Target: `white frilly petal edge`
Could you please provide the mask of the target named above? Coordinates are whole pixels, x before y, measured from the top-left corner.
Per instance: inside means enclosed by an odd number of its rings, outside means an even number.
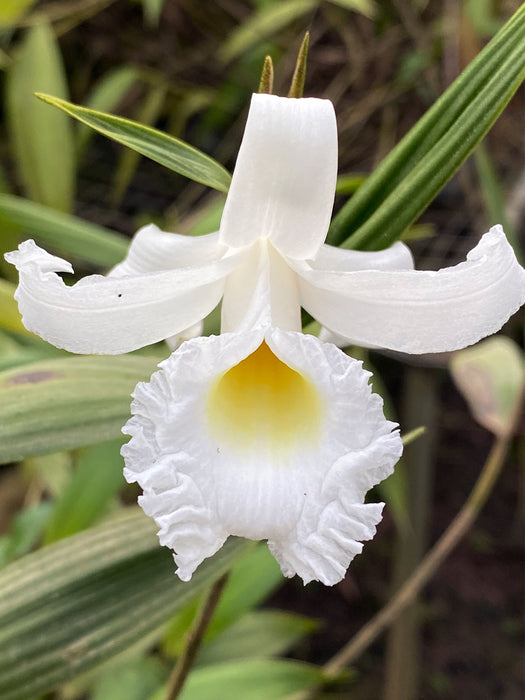
[[[76,353],[117,354],[127,352],[181,333],[202,319],[218,304],[224,289],[224,279],[238,264],[240,255],[229,255],[202,265],[187,266],[178,269],[125,276],[106,277],[99,275],[91,275],[68,287],[56,272],[74,272],[70,264],[38,247],[33,240],[27,240],[20,245],[18,250],[5,255],[6,260],[17,267],[21,279],[15,294],[25,327],[56,346]]]
[[[365,494],[372,486],[388,476],[403,450],[396,426],[384,418],[381,398],[370,391],[369,376],[359,363],[332,346],[300,333],[269,329],[265,331],[189,340],[163,363],[148,383],[138,383],[134,393],[132,416],[122,431],[132,438],[122,449],[127,481],[137,481],[144,490],[139,505],[158,523],[160,543],[173,549],[179,577],[188,581],[199,564],[218,550],[230,534],[256,539],[267,539],[270,550],[277,559],[285,576],[300,575],[305,583],[315,579],[332,586],[343,578],[352,558],[362,550],[362,541],[373,538],[384,504],[364,504]],[[263,338],[280,360],[309,380],[316,388],[324,403],[321,436],[317,444],[298,444],[286,458],[274,463],[264,448],[238,450],[210,433],[206,411],[206,398],[215,380],[258,348]]]
[[[337,172],[337,129],[334,109],[331,101],[313,98],[294,99],[264,94],[254,94],[252,99],[243,138],[238,155],[220,226],[220,241],[235,248],[249,245],[259,238],[268,238],[285,255],[302,259],[312,257],[323,243],[329,224],[334,201]]]
[[[300,276],[299,283],[301,303],[322,325],[352,343],[370,347],[381,347],[408,353],[429,353],[450,351],[471,345],[486,336],[496,332],[525,301],[525,271],[519,264],[501,226],[494,226],[469,253],[466,261],[455,266],[436,271],[392,270],[335,271],[331,269],[317,269],[305,262],[288,261]]]

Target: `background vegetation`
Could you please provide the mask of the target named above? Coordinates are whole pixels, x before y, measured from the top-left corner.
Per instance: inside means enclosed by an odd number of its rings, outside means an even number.
[[[157,547],[151,526],[134,507],[137,491],[123,482],[118,431],[128,412],[130,390],[169,352],[161,346],[124,358],[67,360],[56,377],[56,361],[67,357],[23,330],[12,297],[16,278],[11,267],[0,261],[0,533],[0,668],[0,698],[69,698],[158,700],[206,586],[237,561],[183,696],[190,700],[225,697],[281,699],[323,683],[324,665],[390,598],[461,508],[482,467],[498,426],[482,415],[483,427],[476,423],[453,380],[464,386],[460,361],[451,375],[448,355],[412,359],[375,353],[363,356],[377,374],[378,389],[405,433],[424,424],[427,432],[409,446],[395,477],[377,495],[388,503],[378,535],[352,565],[345,580],[333,589],[284,580],[265,548],[234,541],[188,585],[176,582],[168,552]],[[275,93],[286,95],[304,30],[311,30],[305,95],[331,98],[338,116],[340,177],[337,211],[521,4],[516,0],[253,0],[219,0],[210,4],[189,0],[67,0],[59,1],[4,0],[0,9],[0,62],[4,95],[0,115],[0,253],[30,236],[74,262],[78,275],[105,270],[124,256],[127,239],[145,222],[154,221],[164,229],[196,235],[216,229],[225,197],[97,134],[34,96],[37,91],[154,126],[207,152],[232,171],[251,93],[257,88],[264,55],[271,54],[276,70]],[[525,432],[520,424],[504,471],[481,517],[424,591],[379,640],[362,652],[350,671],[335,676],[323,692],[326,697],[397,700],[466,698],[518,700],[525,690],[520,661],[523,551]],[[524,92],[519,90],[488,136],[416,223],[404,231],[420,267],[435,269],[459,261],[493,222],[503,223],[520,256],[525,189],[523,149]],[[502,361],[515,387],[523,381],[523,359],[513,345],[512,360],[488,360],[487,376]],[[523,316],[505,329],[519,344],[523,339]],[[206,321],[207,333],[218,327],[215,314]],[[467,398],[479,408],[481,395]]]

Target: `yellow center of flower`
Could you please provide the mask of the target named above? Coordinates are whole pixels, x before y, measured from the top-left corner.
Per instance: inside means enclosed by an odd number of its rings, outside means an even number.
[[[259,448],[274,451],[293,447],[299,442],[312,442],[319,438],[321,418],[321,399],[317,390],[311,382],[279,360],[264,341],[258,349],[237,365],[226,372],[214,383],[208,398],[208,417],[212,434],[220,443],[239,449]]]

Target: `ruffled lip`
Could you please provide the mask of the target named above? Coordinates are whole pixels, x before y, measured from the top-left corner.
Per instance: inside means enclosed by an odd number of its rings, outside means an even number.
[[[342,579],[352,558],[361,551],[363,540],[372,538],[384,504],[364,504],[364,497],[369,488],[390,474],[403,449],[396,426],[383,418],[382,401],[368,386],[369,374],[363,370],[360,363],[313,337],[269,327],[244,334],[230,334],[187,341],[152,377],[150,382],[137,385],[132,406],[133,416],[123,430],[132,437],[122,451],[126,464],[125,477],[142,485],[141,507],[158,522],[161,543],[174,549],[178,576],[187,581],[200,562],[219,548],[230,534],[256,539],[266,539],[285,576],[300,575],[304,581],[319,580],[330,586]],[[279,458],[264,439],[250,450],[233,444],[210,429],[205,404],[215,380],[250,357],[263,341],[282,362],[314,386],[323,402],[322,427],[316,445],[301,440]]]

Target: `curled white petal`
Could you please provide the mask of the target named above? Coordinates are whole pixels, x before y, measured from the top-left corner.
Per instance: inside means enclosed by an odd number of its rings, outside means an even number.
[[[343,348],[349,345],[350,341],[345,337],[338,334],[322,326],[319,332],[318,337],[322,342],[330,343],[335,345],[336,347]]]
[[[156,225],[150,224],[141,228],[135,235],[132,240],[125,259],[110,271],[109,276],[119,277],[184,268],[197,264],[202,265],[220,260],[226,254],[226,246],[220,243],[218,232],[202,236],[193,237],[161,231]]]
[[[525,272],[518,263],[501,227],[494,226],[469,253],[466,261],[455,266],[437,271],[391,270],[376,270],[349,272],[317,269],[305,262],[291,262],[300,276],[299,284],[301,303],[315,318],[332,331],[356,344],[372,347],[382,347],[409,353],[427,353],[448,351],[467,346],[497,331],[525,301]]]
[[[328,229],[334,199],[337,170],[337,130],[334,110],[331,101],[312,98],[292,99],[257,93],[252,98],[251,105],[220,227],[220,240],[229,246],[240,247],[249,245],[259,238],[269,238],[283,254],[302,259],[312,257],[322,244]]]
[[[203,331],[203,321],[198,321],[198,322],[180,332],[179,334],[166,338],[166,342],[171,351],[176,350],[181,344],[187,340],[195,338],[202,335]]]
[[[381,398],[371,393],[367,374],[358,363],[334,347],[299,333],[271,329],[189,340],[166,361],[148,383],[140,383],[135,390],[131,419],[123,430],[133,438],[123,449],[126,479],[138,482],[143,487],[142,507],[158,521],[162,543],[174,549],[179,577],[187,580],[201,561],[219,548],[229,534],[267,540],[285,575],[299,574],[305,582],[315,579],[330,585],[340,581],[353,557],[362,550],[362,541],[373,537],[383,504],[364,504],[364,495],[371,486],[390,474],[401,453],[401,441],[394,425],[384,419]],[[278,377],[277,394],[261,394],[261,386],[272,385],[271,373]]]
[[[117,354],[133,350],[177,334],[202,319],[217,305],[223,293],[224,279],[237,263],[237,257],[233,255],[202,265],[172,270],[121,277],[89,276],[69,287],[55,272],[73,272],[69,263],[51,255],[29,240],[21,244],[18,251],[6,254],[6,259],[18,268],[21,280],[15,294],[25,327],[58,347],[79,353]]]
[[[409,270],[414,268],[414,260],[408,247],[403,242],[396,242],[390,247],[380,251],[358,251],[339,248],[324,244],[321,248],[314,259],[308,261],[308,265],[315,270],[335,272],[354,272],[360,270]],[[318,336],[323,342],[328,342],[342,348],[348,346],[351,342],[348,338],[322,326]]]
[[[308,265],[314,270],[334,272],[354,272],[362,270],[409,270],[414,268],[414,263],[412,255],[408,247],[403,243],[398,241],[388,248],[378,251],[359,251],[340,248],[325,244],[321,247],[313,259],[308,260]]]

